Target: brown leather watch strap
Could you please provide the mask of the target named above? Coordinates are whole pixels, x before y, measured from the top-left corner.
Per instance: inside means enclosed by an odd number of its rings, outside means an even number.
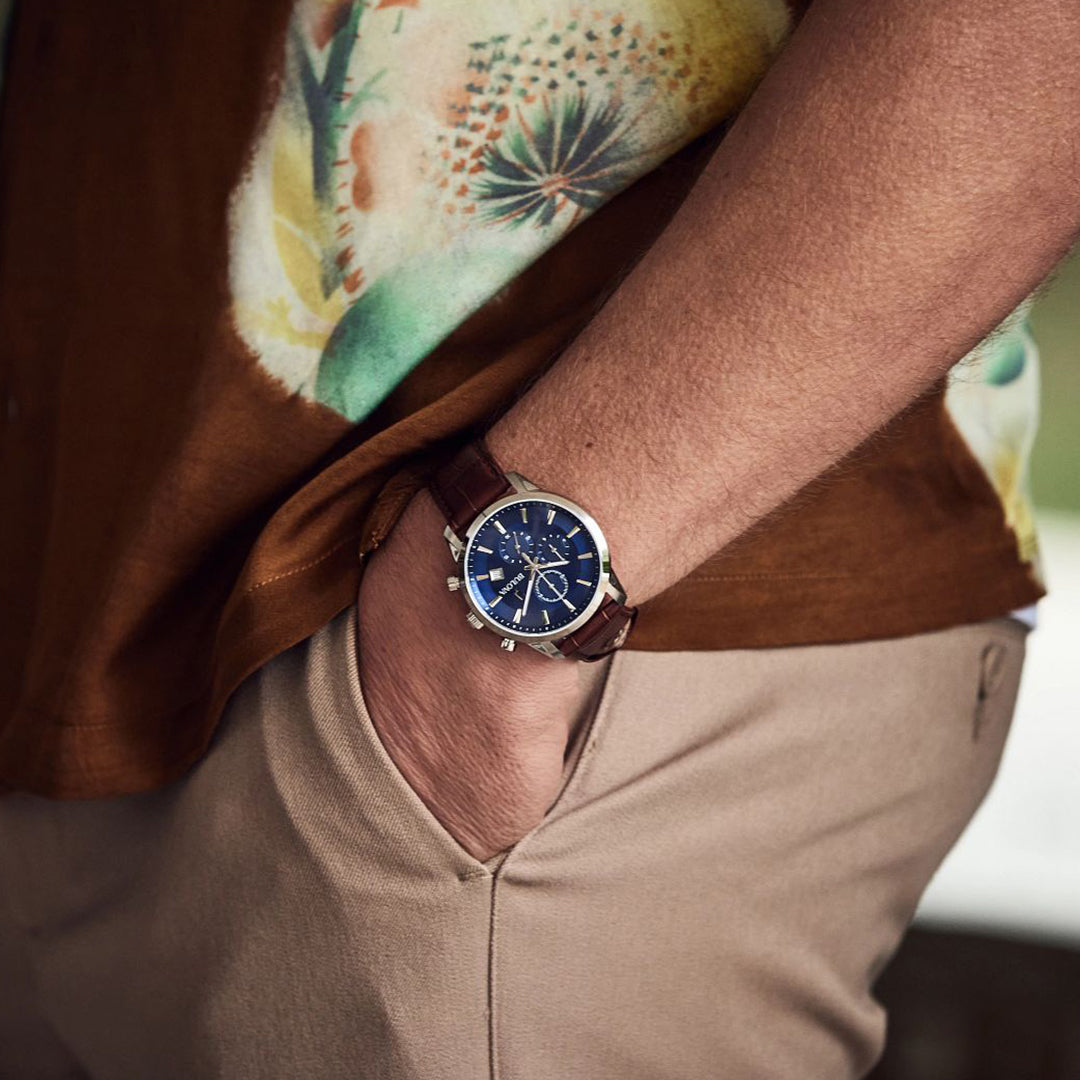
[[[637,608],[621,604],[609,595],[593,616],[580,629],[555,643],[565,657],[588,661],[596,661],[621,647],[625,642],[637,615]]]
[[[437,469],[430,482],[430,489],[436,503],[453,531],[460,539],[464,539],[468,527],[480,512],[497,499],[511,492],[512,486],[504,473],[480,440],[468,443],[446,464]]]

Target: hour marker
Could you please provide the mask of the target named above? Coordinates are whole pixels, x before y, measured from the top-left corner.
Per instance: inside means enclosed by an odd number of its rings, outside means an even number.
[[[527,508],[526,506],[522,505],[521,510],[521,515],[523,523],[528,523]]]
[[[549,510],[546,521],[548,525],[552,524],[556,515],[556,510],[553,508]]]
[[[476,550],[483,553],[489,554],[493,553],[492,549],[486,547],[478,544],[476,546]]]
[[[488,605],[489,609],[492,609],[499,603],[503,600],[503,595],[497,595],[490,601]]]
[[[485,574],[476,574],[476,580],[479,581],[488,580],[489,575]]]
[[[591,583],[590,581],[582,579],[576,579],[576,583],[584,585],[590,585]]]
[[[578,555],[579,560],[592,559],[595,553],[590,552],[586,552]]]
[[[522,615],[522,609],[518,608],[515,612],[513,619],[513,623],[519,623],[521,619]]]
[[[566,534],[566,538],[570,538],[574,536],[578,532],[580,531],[580,526],[576,526]]]
[[[563,603],[569,610],[574,611],[574,606],[565,598],[561,598]]]
[[[542,616],[544,624],[547,625],[550,623],[550,616],[548,610],[544,609],[542,611]]]
[[[502,567],[494,567],[490,573],[490,580],[495,581],[500,581],[504,579],[505,573]]]
[[[505,535],[507,531],[500,521],[497,520],[493,522],[495,528],[501,533]]]

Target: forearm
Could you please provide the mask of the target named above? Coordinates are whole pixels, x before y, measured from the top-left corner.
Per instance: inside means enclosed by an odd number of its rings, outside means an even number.
[[[605,527],[617,568],[635,603],[676,581],[843,456],[928,387],[1047,276],[1080,230],[1080,8],[1071,0],[1025,5],[952,0],[916,5],[904,0],[817,0],[667,230],[581,336],[491,430],[487,441],[503,464],[586,505]]]

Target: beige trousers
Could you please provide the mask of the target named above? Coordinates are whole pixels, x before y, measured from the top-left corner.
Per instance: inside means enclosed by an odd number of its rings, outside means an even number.
[[[725,652],[620,652],[602,673],[599,700],[579,725],[561,793],[543,823],[508,853],[482,865],[462,850],[413,794],[386,755],[367,714],[357,676],[352,612],[265,667],[237,692],[208,757],[182,781],[153,794],[83,803],[55,803],[23,795],[0,800],[0,1077],[24,1079],[88,1076],[100,1080],[355,1078],[362,1080],[836,1080],[863,1075],[883,1047],[885,1019],[870,992],[932,874],[980,802],[995,772],[1014,707],[1026,636],[1021,624],[1005,619],[903,639],[836,646]]]

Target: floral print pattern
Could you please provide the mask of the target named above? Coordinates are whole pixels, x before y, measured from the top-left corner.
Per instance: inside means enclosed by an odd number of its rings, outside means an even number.
[[[363,419],[438,342],[590,213],[687,142],[732,113],[766,69],[791,23],[785,0],[635,0],[618,8],[587,7],[567,0],[378,0],[301,0],[294,9],[280,90],[233,202],[230,271],[236,327],[263,367],[295,393],[315,399],[355,421]]]
[[[1038,350],[1028,319],[1034,299],[1032,295],[952,369],[945,400],[950,416],[996,490],[1007,521],[1015,533],[1021,557],[1032,566],[1034,572],[1041,578],[1041,568],[1033,510],[1028,484],[1029,464],[1036,433],[1039,410]]]

